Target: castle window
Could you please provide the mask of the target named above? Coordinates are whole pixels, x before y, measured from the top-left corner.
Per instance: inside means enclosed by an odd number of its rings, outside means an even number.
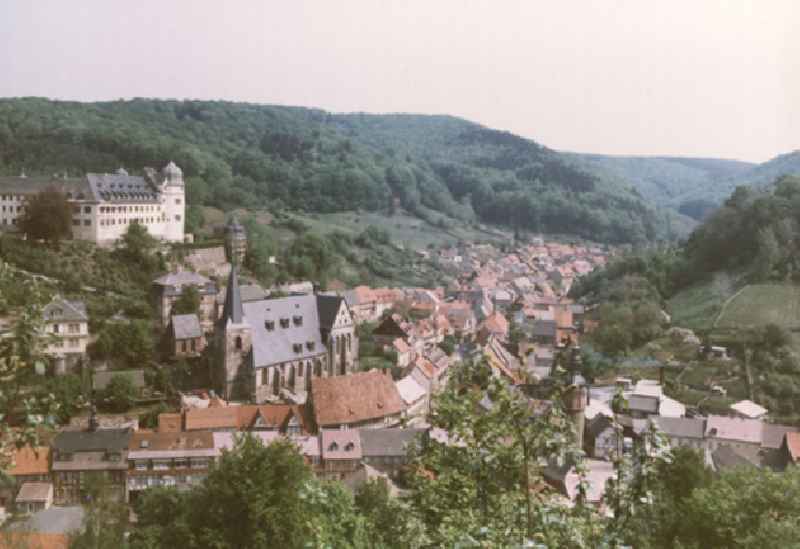
[[[296,353],[300,353],[302,350],[302,344],[296,343],[294,344],[293,345],[293,351]]]
[[[280,324],[282,328],[289,328],[289,322],[290,322],[288,318],[281,318],[280,320]]]
[[[295,326],[302,326],[303,321],[303,317],[299,315],[295,315],[294,317],[293,315],[293,321]]]
[[[272,320],[269,320],[265,321],[265,327],[267,331],[273,331],[275,327],[275,322]]]

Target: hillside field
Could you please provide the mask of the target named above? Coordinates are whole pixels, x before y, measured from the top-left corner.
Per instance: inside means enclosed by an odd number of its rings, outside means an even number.
[[[727,304],[716,322],[715,328],[722,331],[727,330],[773,323],[790,330],[800,329],[800,287],[792,285],[775,284],[748,285]]]

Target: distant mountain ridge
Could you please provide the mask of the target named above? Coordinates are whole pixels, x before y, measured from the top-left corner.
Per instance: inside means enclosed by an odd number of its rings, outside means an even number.
[[[737,186],[763,187],[773,182],[780,176],[800,174],[800,150],[778,156],[761,164],[740,161],[708,158],[643,156],[614,156],[594,154],[564,153],[579,166],[604,176],[627,182],[645,199],[657,205],[670,208],[699,220],[727,199]]]

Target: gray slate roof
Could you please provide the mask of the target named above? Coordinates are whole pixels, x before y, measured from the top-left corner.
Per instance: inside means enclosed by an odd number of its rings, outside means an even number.
[[[154,280],[154,284],[162,286],[205,285],[211,281],[207,278],[197,273],[190,271],[182,271],[175,273],[168,273]]]
[[[80,200],[92,200],[94,199],[87,181],[83,178],[36,177],[38,176],[26,177],[12,177],[0,177],[0,194],[31,194],[38,193],[47,189],[52,188],[60,191],[69,197],[71,196]]]
[[[317,307],[317,297],[313,295],[300,295],[274,299],[269,299],[242,304],[245,319],[252,331],[253,366],[257,368],[290,361],[311,359],[325,353],[327,349],[321,338],[320,323]],[[267,330],[265,324],[268,320],[274,322],[274,330]],[[289,324],[287,328],[281,326],[280,319],[288,319]],[[300,352],[296,353],[293,348],[293,344],[301,344]],[[298,326],[294,321],[294,317],[302,317],[302,323]],[[309,342],[313,343],[313,349],[309,349],[307,345]],[[226,311],[228,306],[226,299]]]
[[[71,301],[60,298],[56,298],[44,307],[43,313],[44,317],[47,321],[60,322],[88,322],[88,315],[86,305],[80,301]]]
[[[199,317],[195,314],[186,314],[182,315],[172,315],[172,321],[173,337],[177,340],[199,338],[203,335],[200,325]]]
[[[781,447],[786,433],[791,432],[800,432],[800,429],[792,426],[777,424],[764,423],[763,427],[761,447],[776,449]]]
[[[225,323],[229,321],[235,324],[241,324],[244,318],[244,314],[242,301],[237,272],[235,265],[233,265],[230,272],[226,290],[226,294],[222,318],[222,322]]]
[[[95,197],[107,202],[129,202],[158,203],[159,199],[158,190],[154,183],[141,176],[131,176],[121,170],[122,173],[106,174],[88,173],[86,178]]]
[[[57,434],[52,443],[53,448],[61,452],[115,451],[120,452],[127,450],[131,433],[128,429],[103,429],[95,431],[63,431]]]
[[[669,437],[674,437],[703,439],[705,432],[705,420],[702,418],[677,418],[656,416],[651,418],[652,421],[663,434]]]
[[[116,173],[110,174],[89,173],[83,178],[68,178],[40,176],[34,177],[0,177],[0,193],[29,194],[36,193],[51,187],[63,192],[68,198],[93,202],[138,202],[155,204],[159,202],[159,189],[154,170],[147,172],[155,177],[130,176],[123,169]]]
[[[398,429],[400,428],[388,428],[384,429],[359,429],[361,441],[362,453],[363,457],[394,456],[406,456],[407,454],[409,445],[416,443],[419,435],[423,435],[428,432],[426,429],[416,428]]]
[[[242,302],[256,301],[265,299],[268,295],[265,289],[257,284],[245,284],[240,286],[240,294]]]
[[[335,322],[336,316],[339,311],[343,298],[335,295],[317,295],[317,304],[320,326],[323,329],[330,330]]]

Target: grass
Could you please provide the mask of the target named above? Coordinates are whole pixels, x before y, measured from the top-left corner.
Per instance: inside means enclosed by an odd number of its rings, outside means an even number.
[[[717,322],[716,328],[720,330],[729,330],[757,326],[761,326],[772,323],[790,330],[800,329],[800,287],[780,284],[761,284],[748,286],[729,303]]]
[[[669,302],[669,308],[672,315],[673,325],[697,330],[710,330],[725,302],[736,293],[736,282],[733,277],[725,273],[716,273],[710,281],[694,285],[676,294]]]
[[[482,229],[451,221],[451,228],[444,230],[408,213],[398,211],[395,215],[389,216],[380,212],[346,212],[322,214],[309,214],[291,213],[291,217],[309,226],[311,231],[321,235],[337,231],[356,236],[369,226],[374,225],[386,230],[394,243],[413,250],[426,248],[430,245],[439,246],[456,243],[460,240],[492,240],[497,241],[510,240],[511,236],[495,229]]]

